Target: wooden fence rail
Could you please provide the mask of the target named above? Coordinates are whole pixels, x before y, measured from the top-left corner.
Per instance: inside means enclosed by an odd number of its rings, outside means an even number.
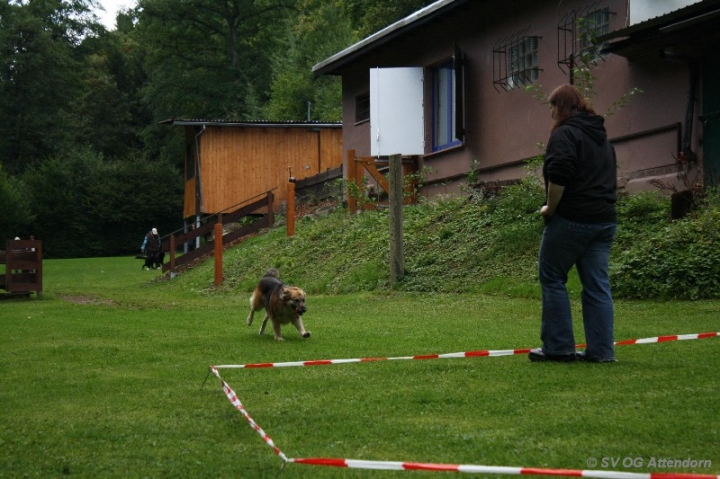
[[[273,207],[274,195],[271,189],[263,197],[236,210],[229,213],[218,213],[200,226],[188,232],[171,233],[167,241],[163,241],[162,250],[170,256],[169,262],[163,264],[162,271],[174,273],[177,268],[212,252],[218,239],[216,236],[205,244],[180,256],[176,255],[177,246],[195,241],[199,237],[207,237],[214,232],[215,224],[219,223],[223,225],[236,222],[247,215],[263,213],[262,218],[223,235],[220,239],[224,245],[244,236],[258,231],[264,228],[271,228],[274,224],[274,212]]]
[[[382,172],[388,170],[389,161],[388,157],[357,157],[354,150],[350,149],[347,154],[348,173],[347,178],[347,185],[348,211],[355,214],[360,207],[364,210],[375,209],[380,205],[386,206],[389,202],[380,200],[380,196],[390,193],[389,182]],[[402,177],[410,179],[403,184],[404,192],[403,204],[416,204],[418,200],[417,189],[418,178],[408,175],[416,175],[419,171],[419,160],[416,156],[402,157]],[[375,192],[376,199],[367,198],[366,183],[371,178],[380,190]]]

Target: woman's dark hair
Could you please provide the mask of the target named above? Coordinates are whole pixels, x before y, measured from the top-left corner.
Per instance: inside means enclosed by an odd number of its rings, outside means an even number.
[[[569,84],[565,84],[558,87],[550,94],[549,99],[551,105],[556,107],[556,111],[555,122],[553,126],[552,131],[556,129],[571,116],[580,112],[591,114],[596,114],[591,104],[586,100],[575,86]]]

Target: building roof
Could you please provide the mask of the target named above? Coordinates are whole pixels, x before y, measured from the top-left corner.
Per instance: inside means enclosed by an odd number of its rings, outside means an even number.
[[[598,42],[611,42],[604,48],[605,52],[617,54],[628,57],[635,57],[691,39],[695,42],[705,43],[717,40],[717,33],[720,29],[720,0],[704,0],[697,3],[607,34],[599,37]]]
[[[285,128],[342,128],[342,122],[302,121],[279,121],[257,120],[246,121],[226,120],[187,119],[168,119],[160,122],[158,124],[177,126],[207,126],[230,127]]]
[[[337,75],[341,73],[342,68],[375,49],[410,32],[422,27],[464,4],[480,0],[439,0],[427,6],[371,35],[313,66],[312,70],[315,77],[326,75]],[[696,23],[703,23],[707,25],[709,20],[716,18],[720,13],[716,11],[720,8],[720,0],[704,0],[677,10],[610,33],[599,38],[600,42],[616,40],[606,48],[606,52],[624,55],[636,53],[634,47],[628,47],[628,43],[634,43],[638,36],[652,32],[687,28]],[[635,37],[630,42],[630,36]]]
[[[339,74],[342,67],[352,62],[359,57],[388,42],[421,27],[463,4],[472,0],[439,0],[388,26],[313,66],[312,70],[315,77],[330,74]]]

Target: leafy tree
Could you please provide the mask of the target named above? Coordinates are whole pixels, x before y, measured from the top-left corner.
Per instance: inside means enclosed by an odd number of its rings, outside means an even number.
[[[32,191],[36,192],[31,201],[32,212],[36,217],[32,234],[44,241],[44,252],[49,257],[71,257],[104,256],[132,253],[138,250],[143,235],[153,226],[166,233],[182,226],[179,216],[182,206],[182,180],[176,169],[164,162],[149,162],[138,156],[122,162],[105,160],[90,148],[82,148],[48,160],[28,170],[23,178]]]
[[[282,48],[278,49],[273,58],[273,75],[270,98],[263,112],[264,118],[283,120],[341,120],[341,87],[339,79],[328,77],[313,79],[311,66],[338,52],[360,39],[367,36],[429,4],[430,0],[300,0],[297,4],[298,14],[289,20]]]
[[[103,32],[96,36],[87,38],[82,44],[84,69],[82,78],[81,91],[73,106],[73,144],[90,145],[107,159],[122,159],[144,148],[141,132],[152,120],[147,109],[140,101],[140,91],[147,79],[142,65],[144,49],[133,36],[132,23],[128,23],[129,29],[110,32]]]
[[[23,176],[25,182],[33,193],[31,200],[31,206],[36,218],[32,232],[36,238],[44,241],[44,254],[49,257],[86,257],[86,236],[93,228],[85,213],[87,183],[96,177],[96,172],[99,167],[102,159],[96,154],[86,150],[79,154],[67,153],[61,157],[53,157],[27,170]]]
[[[313,80],[312,69],[313,65],[350,45],[353,39],[351,26],[349,20],[345,14],[342,0],[299,0],[297,7],[298,14],[288,20],[283,47],[273,56],[273,76],[270,99],[265,108],[263,115],[265,119],[286,120],[340,120],[342,115],[341,106],[341,87],[339,79],[325,77]]]
[[[153,112],[156,120],[181,117],[200,118],[246,118],[254,115],[256,106],[265,101],[270,77],[268,58],[276,44],[277,28],[291,11],[295,0],[139,0],[138,28],[141,41],[151,46],[146,57],[148,80],[143,91],[144,99]]]
[[[6,2],[0,2],[0,126],[4,134],[0,138],[0,160],[11,174],[18,173],[39,159],[57,153],[67,142],[69,132],[64,126],[71,117],[73,99],[79,94],[81,65],[76,49],[84,36],[92,33],[93,23],[89,11],[95,0],[30,0],[26,2]]]
[[[93,228],[87,254],[93,256],[114,255],[138,252],[143,237],[151,227],[156,227],[162,236],[182,227],[181,215],[183,196],[183,183],[178,171],[165,161],[147,162],[139,155],[122,162],[105,162],[99,171],[99,175],[88,184],[86,201],[86,216],[92,220]]]
[[[436,0],[345,0],[346,10],[352,24],[355,28],[359,38],[363,38],[370,35],[395,22],[434,2]]]
[[[4,248],[4,240],[13,238],[17,236],[25,238],[29,235],[28,227],[32,222],[34,218],[30,210],[30,204],[27,191],[23,182],[16,178],[10,177],[5,173],[0,164],[0,211],[2,211],[2,215],[0,215],[0,249]]]

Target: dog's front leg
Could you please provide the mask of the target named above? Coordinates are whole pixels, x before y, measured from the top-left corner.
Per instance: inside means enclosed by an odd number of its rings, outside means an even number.
[[[284,338],[282,337],[281,330],[281,325],[278,321],[272,320],[272,324],[274,331],[274,339],[277,341],[284,341]]]
[[[293,323],[303,338],[308,338],[311,336],[311,332],[305,330],[302,320],[301,316],[297,314],[293,320]]]
[[[247,325],[250,326],[252,325],[254,318],[254,309],[251,308],[250,312],[247,318]]]

